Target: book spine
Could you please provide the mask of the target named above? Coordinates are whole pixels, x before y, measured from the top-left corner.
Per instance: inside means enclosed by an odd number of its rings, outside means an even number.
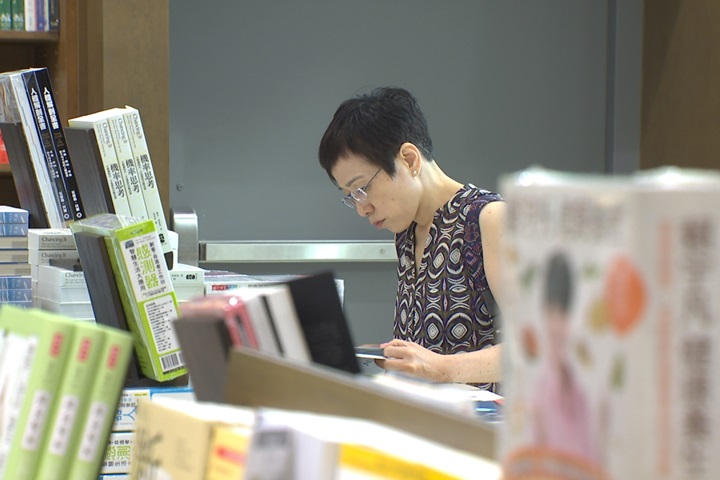
[[[29,222],[29,216],[28,212],[24,210],[22,211],[18,210],[14,211],[6,211],[0,210],[0,223],[9,224],[23,224],[27,225]]]
[[[112,138],[110,127],[107,120],[103,119],[92,122],[79,121],[75,119],[70,119],[69,122],[70,127],[92,127],[95,133],[105,174],[106,179],[111,195],[115,214],[131,217],[131,212],[123,179],[121,170]]]
[[[85,217],[85,212],[70,157],[69,151],[62,126],[57,111],[55,99],[48,70],[43,68],[35,71],[36,82],[41,95],[42,106],[46,116],[51,138],[57,157],[58,168],[67,197],[67,202],[71,211],[71,219],[77,220]]]
[[[83,271],[70,271],[51,266],[40,266],[39,275],[42,276],[44,283],[54,285],[58,287],[79,287],[86,286],[85,275]]]
[[[25,237],[28,233],[28,229],[27,225],[19,224],[11,224],[13,223],[1,224],[0,222],[0,237]]]
[[[35,0],[24,0],[24,11],[25,31],[37,31],[37,19],[36,4]]]
[[[127,128],[122,114],[119,114],[108,117],[113,142],[123,178],[131,213],[133,217],[139,218],[144,220],[148,218],[138,173],[131,146],[129,141]]]
[[[149,151],[139,111],[131,107],[125,107],[126,112],[124,116],[130,142],[138,172],[148,216],[153,221],[160,240],[163,253],[171,252],[171,246],[164,211],[151,160]]]
[[[59,0],[48,0],[48,15],[49,31],[58,31],[60,22],[59,9]]]
[[[42,143],[35,123],[32,105],[29,100],[24,81],[20,73],[7,74],[8,85],[3,87],[7,94],[7,88],[11,89],[16,103],[17,111],[24,135],[38,187],[49,226],[60,229],[63,225],[63,220],[55,192],[56,188],[42,148]]]
[[[77,250],[39,250],[29,249],[28,252],[27,261],[32,265],[50,265],[52,260],[79,260],[79,256]]]
[[[35,5],[37,22],[36,31],[48,31],[48,5],[47,0],[35,0]]]
[[[24,2],[24,0],[11,0],[12,24],[12,30],[25,30]]]
[[[70,229],[30,229],[28,232],[28,248],[38,250],[76,250],[76,247],[73,235]]]
[[[96,477],[98,473],[110,432],[111,427],[115,419],[117,408],[133,350],[133,341],[129,333],[113,328],[98,325],[97,328],[102,329],[106,336],[100,359],[87,400],[87,408],[83,416],[79,437],[72,455],[70,471],[66,478],[90,479]]]
[[[35,480],[62,480],[66,478],[75,444],[80,435],[80,420],[87,406],[87,396],[92,385],[101,355],[106,332],[92,324],[78,324],[73,340],[67,365],[58,391],[56,405],[53,411],[47,438],[44,443],[39,467]]]
[[[12,30],[12,19],[11,0],[0,0],[0,30]]]
[[[14,276],[16,277],[0,277],[0,289],[6,290],[21,289],[23,290],[32,288],[31,283],[30,277]]]

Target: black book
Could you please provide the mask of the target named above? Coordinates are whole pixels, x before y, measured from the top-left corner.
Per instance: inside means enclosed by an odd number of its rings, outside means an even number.
[[[351,373],[359,373],[360,369],[348,324],[339,297],[333,274],[328,272],[302,277],[286,282],[290,290],[296,310],[313,362]]]
[[[116,213],[114,207],[102,160],[95,133],[92,128],[68,128],[64,130],[66,140],[70,149],[71,155],[70,159],[79,189],[82,193],[85,209],[87,217],[103,213]]]
[[[58,114],[54,95],[49,74],[45,67],[34,71],[36,81],[51,138],[54,146],[59,171],[65,190],[72,220],[78,220],[85,217],[85,211],[72,164],[70,160],[70,155],[62,125]]]
[[[20,73],[32,114],[34,125],[40,140],[40,145],[44,158],[47,171],[49,175],[54,197],[57,203],[62,220],[66,222],[73,219],[67,191],[60,168],[57,155],[49,125],[34,70],[25,70]]]

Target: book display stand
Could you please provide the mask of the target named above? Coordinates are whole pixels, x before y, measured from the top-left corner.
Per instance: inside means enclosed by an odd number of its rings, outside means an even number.
[[[428,402],[410,395],[405,395],[365,378],[320,365],[303,365],[246,348],[235,348],[230,351],[225,390],[225,403],[254,407],[265,407],[359,418],[378,422],[484,458],[496,458],[496,429],[479,418]]]
[[[79,189],[82,193],[85,206],[86,216],[90,216],[103,213],[116,213],[113,205],[109,187],[106,178],[96,137],[92,129],[66,127],[64,130],[67,143],[71,153],[71,160]]]
[[[35,175],[35,171],[31,160],[27,142],[20,123],[9,123],[1,122],[0,127],[8,154],[8,158],[13,175],[14,182],[21,208],[25,209],[30,213],[29,228],[49,228],[48,221],[38,183]]]

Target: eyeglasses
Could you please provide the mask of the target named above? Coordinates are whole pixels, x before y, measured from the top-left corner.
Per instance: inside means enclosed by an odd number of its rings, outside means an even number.
[[[367,190],[374,179],[383,168],[381,166],[371,178],[365,186],[356,189],[352,191],[341,199],[342,203],[343,203],[350,208],[355,208],[357,204],[363,204],[367,199]]]

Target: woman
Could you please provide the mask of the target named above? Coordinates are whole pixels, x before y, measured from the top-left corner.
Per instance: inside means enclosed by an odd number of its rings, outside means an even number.
[[[387,229],[394,233],[398,259],[398,288],[392,341],[382,344],[387,359],[375,362],[381,367],[439,382],[488,383],[500,381],[500,347],[497,343],[498,323],[490,308],[494,292],[499,290],[499,261],[504,205],[499,195],[455,180],[446,175],[436,163],[426,121],[415,99],[408,91],[398,88],[379,88],[368,94],[347,100],[338,108],[320,143],[319,152],[320,163],[332,180],[346,194],[341,200],[378,229]]]

